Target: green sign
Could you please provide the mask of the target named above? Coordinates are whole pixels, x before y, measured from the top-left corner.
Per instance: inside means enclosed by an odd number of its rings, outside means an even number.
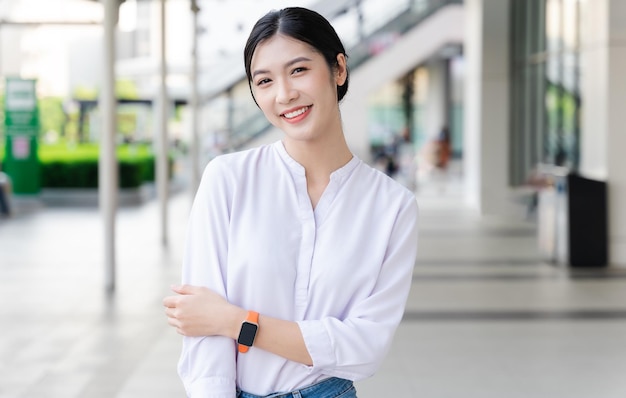
[[[17,194],[37,194],[40,189],[40,168],[37,153],[37,137],[39,129],[39,118],[36,91],[36,81],[31,79],[7,78],[5,88],[5,125],[6,145],[4,165],[4,171],[12,178],[13,192]]]

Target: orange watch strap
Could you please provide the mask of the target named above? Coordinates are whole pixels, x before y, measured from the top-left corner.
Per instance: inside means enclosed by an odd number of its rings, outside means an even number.
[[[247,323],[248,322],[258,325],[259,313],[254,311],[249,310],[246,319]],[[249,347],[245,345],[239,344],[238,345],[238,351],[241,353],[246,353],[249,349]]]
[[[252,323],[258,324],[259,314],[258,312],[252,311],[248,311],[248,314],[246,320]]]

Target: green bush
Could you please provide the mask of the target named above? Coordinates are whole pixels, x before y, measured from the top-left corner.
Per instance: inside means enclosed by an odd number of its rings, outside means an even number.
[[[98,167],[99,147],[95,144],[86,144],[72,145],[58,144],[56,145],[40,145],[38,151],[39,158],[41,163],[41,180],[42,188],[98,188]],[[152,182],[155,178],[154,162],[155,158],[149,145],[122,145],[117,148],[118,168],[118,182],[120,188],[136,188],[147,182]],[[173,160],[169,157],[169,175],[172,176]],[[0,162],[2,159],[2,148],[0,148]]]
[[[98,165],[97,161],[81,160],[75,161],[53,161],[41,163],[41,183],[43,188],[96,188],[98,185]]]

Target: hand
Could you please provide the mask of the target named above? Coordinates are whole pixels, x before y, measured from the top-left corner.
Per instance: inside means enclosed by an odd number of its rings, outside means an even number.
[[[242,321],[247,317],[245,310],[231,304],[222,296],[207,288],[187,285],[173,286],[172,290],[179,295],[165,297],[163,303],[168,320],[168,324],[174,327],[179,334],[186,336],[214,336],[218,335],[236,338]]]

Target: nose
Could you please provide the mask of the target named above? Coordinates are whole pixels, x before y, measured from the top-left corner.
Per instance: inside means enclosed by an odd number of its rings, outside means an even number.
[[[298,94],[297,90],[293,86],[289,80],[290,79],[282,79],[277,82],[276,102],[280,104],[287,104],[297,98]]]

